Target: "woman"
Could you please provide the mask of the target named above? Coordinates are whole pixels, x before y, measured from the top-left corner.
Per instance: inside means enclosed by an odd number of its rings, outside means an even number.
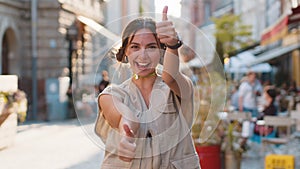
[[[258,120],[263,120],[264,116],[276,116],[277,114],[277,109],[274,103],[275,101],[276,95],[276,91],[273,87],[267,86],[264,91],[263,97],[264,95],[265,103],[264,108],[261,114],[258,118]],[[273,131],[273,127],[271,126],[266,127],[261,125],[257,125],[256,123],[255,128],[255,134],[262,135],[266,136],[271,134]]]
[[[259,119],[263,119],[263,116],[267,115],[272,116],[278,115],[277,114],[277,108],[275,104],[277,92],[276,91],[273,87],[267,86],[266,87],[264,92],[264,96],[263,94],[265,101],[265,103],[264,108],[262,112],[263,113]]]
[[[168,7],[163,8],[163,17],[161,22],[155,23],[151,18],[138,18],[129,23],[124,30],[122,36],[122,46],[119,50],[116,56],[118,61],[129,63],[133,73],[133,77],[118,85],[112,85],[106,88],[100,95],[98,99],[98,103],[104,117],[111,127],[106,140],[106,150],[102,168],[135,168],[148,169],[164,168],[168,169],[177,168],[199,168],[199,160],[195,150],[190,132],[193,116],[193,91],[192,82],[179,71],[179,66],[178,49],[182,43],[178,38],[177,33],[171,21],[168,21],[167,14]],[[157,74],[156,67],[163,59],[163,70],[161,76]]]

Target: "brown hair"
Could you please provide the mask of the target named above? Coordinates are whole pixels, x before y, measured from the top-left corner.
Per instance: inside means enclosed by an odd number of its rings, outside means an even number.
[[[126,62],[125,59],[125,50],[127,46],[132,40],[133,39],[135,34],[138,30],[146,28],[147,29],[151,30],[151,31],[154,35],[157,41],[157,42],[161,48],[162,49],[166,48],[165,47],[165,45],[161,43],[157,37],[156,30],[156,26],[155,22],[152,18],[146,17],[142,17],[144,18],[138,18],[130,22],[123,31],[122,34],[122,45],[116,54],[116,57],[118,61],[122,62]],[[161,52],[162,55],[165,53]],[[165,51],[164,50],[160,50],[163,51]]]
[[[254,71],[250,70],[247,72],[247,76],[254,74],[256,75],[256,73]]]

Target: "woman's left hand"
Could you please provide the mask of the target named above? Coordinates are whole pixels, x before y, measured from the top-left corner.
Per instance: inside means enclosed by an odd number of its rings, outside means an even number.
[[[156,23],[156,27],[157,37],[159,38],[160,42],[169,46],[173,46],[177,44],[178,40],[178,36],[172,21],[169,21],[168,18],[167,14],[168,10],[168,6],[165,6],[162,13],[162,21]]]

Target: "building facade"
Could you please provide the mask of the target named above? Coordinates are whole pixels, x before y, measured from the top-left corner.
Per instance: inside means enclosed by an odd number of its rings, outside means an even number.
[[[0,49],[1,55],[0,74],[14,74],[18,76],[19,80],[19,88],[23,90],[27,93],[29,100],[29,110],[28,118],[38,120],[47,120],[46,81],[50,78],[69,77],[73,82],[78,81],[79,77],[96,72],[93,60],[93,53],[101,47],[100,36],[94,36],[96,31],[81,21],[79,17],[84,17],[101,24],[103,21],[103,16],[100,1],[96,0],[38,0],[36,9],[32,9],[32,1],[22,0],[4,0],[0,2],[0,39]],[[34,104],[32,91],[37,90],[37,114],[32,114],[32,109]],[[36,34],[36,49],[34,42],[33,34]],[[36,83],[36,89],[31,88],[33,83]],[[32,76],[36,76],[36,82],[32,80]],[[33,56],[36,56],[36,64],[33,60]],[[36,66],[36,71],[31,70]],[[33,16],[38,19],[32,20]],[[34,10],[38,11],[35,13],[31,12]]]
[[[187,24],[180,24],[179,31],[185,43],[192,49],[193,49],[196,54],[196,58],[192,60],[187,64],[192,67],[196,67],[196,69],[207,65],[211,63],[214,56],[214,51],[211,51],[215,41],[214,34],[214,27],[210,19],[212,17],[213,11],[215,11],[217,7],[219,0],[181,0],[181,17]]]
[[[299,36],[299,21],[298,17],[300,14],[300,9],[298,1],[282,0],[268,0],[266,2],[265,29],[261,32],[260,49],[256,53],[256,60],[248,65],[252,65],[264,62],[271,64],[274,68],[274,73],[275,77],[274,82],[276,85],[280,86],[285,83],[285,84],[289,85],[295,82],[297,86],[300,86],[300,70],[299,49],[300,45]]]
[[[293,81],[300,87],[300,73],[299,50],[299,10],[299,2],[296,0],[257,0],[253,1],[241,0],[213,0],[209,1],[203,0],[182,0],[182,17],[186,19],[202,30],[208,35],[212,34],[212,38],[215,31],[213,25],[210,21],[211,16],[218,17],[227,13],[231,13],[242,16],[241,17],[243,24],[252,26],[252,38],[258,45],[251,48],[243,49],[239,52],[243,52],[246,50],[251,53],[253,57],[255,57],[254,61],[250,62],[245,65],[248,69],[252,66],[261,63],[269,63],[272,67],[272,73],[275,78],[271,81],[279,86],[284,82],[292,83]],[[183,28],[184,34],[194,46],[198,46],[200,43],[199,38],[188,28]]]

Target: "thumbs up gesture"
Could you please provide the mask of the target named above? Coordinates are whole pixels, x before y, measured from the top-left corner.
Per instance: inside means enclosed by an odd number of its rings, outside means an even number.
[[[156,23],[156,29],[157,35],[161,43],[163,43],[169,46],[173,46],[177,44],[178,40],[178,36],[173,24],[173,22],[168,20],[167,11],[168,13],[168,6],[166,6],[163,8],[162,15],[162,21]]]
[[[135,156],[136,147],[135,138],[135,134],[139,128],[139,123],[130,121],[131,120],[127,119],[123,116],[120,121],[119,125],[119,129],[122,136],[118,147],[118,155],[120,159],[126,162],[131,162]]]

